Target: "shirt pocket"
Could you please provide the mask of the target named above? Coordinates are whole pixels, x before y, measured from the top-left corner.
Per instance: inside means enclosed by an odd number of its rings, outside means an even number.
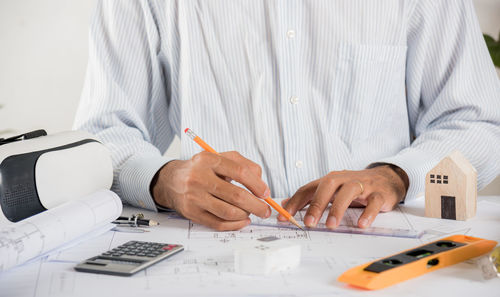
[[[328,111],[330,132],[341,138],[347,146],[351,147],[375,135],[383,135],[382,131],[387,131],[390,127],[391,119],[396,111],[395,107],[402,104],[396,100],[405,100],[405,92],[406,46],[342,44],[338,46],[334,81],[332,85],[331,98]]]

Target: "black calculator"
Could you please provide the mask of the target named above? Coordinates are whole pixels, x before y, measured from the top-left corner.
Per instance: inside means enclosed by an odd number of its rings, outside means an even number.
[[[75,270],[82,272],[86,272],[104,274],[123,276],[130,276],[158,262],[174,255],[184,250],[183,245],[136,241],[130,241],[126,243],[99,255],[88,259],[75,266]]]

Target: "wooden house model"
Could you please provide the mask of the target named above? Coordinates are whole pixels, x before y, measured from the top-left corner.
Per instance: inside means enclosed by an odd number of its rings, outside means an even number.
[[[477,172],[471,163],[458,151],[454,151],[438,163],[426,176],[425,191],[425,215],[428,217],[459,220],[466,220],[476,215],[477,185]]]

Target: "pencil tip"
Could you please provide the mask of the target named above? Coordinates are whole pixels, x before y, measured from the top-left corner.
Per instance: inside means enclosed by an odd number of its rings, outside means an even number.
[[[189,129],[190,128],[187,128],[183,131],[186,133]]]
[[[291,222],[296,226],[302,230],[304,230],[302,226],[300,226],[298,222],[292,217],[290,217],[289,221]]]

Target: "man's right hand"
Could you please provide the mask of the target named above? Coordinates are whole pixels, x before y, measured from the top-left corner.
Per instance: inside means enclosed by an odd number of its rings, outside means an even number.
[[[249,214],[251,213],[263,218],[271,216],[271,210],[267,204],[259,198],[266,198],[271,194],[267,185],[262,181],[261,176],[262,171],[260,166],[245,158],[236,152],[226,152],[219,155],[207,152],[197,153],[191,160],[175,160],[168,163],[159,171],[152,185],[152,194],[156,203],[162,206],[173,209],[194,222],[202,224],[219,231],[240,229],[250,223]],[[240,187],[231,184],[231,180],[238,182],[246,187],[250,192]]]

